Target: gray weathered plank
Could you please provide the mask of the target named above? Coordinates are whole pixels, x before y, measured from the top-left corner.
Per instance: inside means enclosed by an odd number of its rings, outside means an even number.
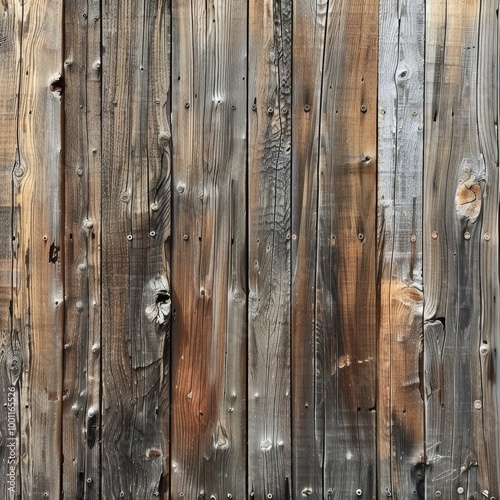
[[[65,5],[64,67],[65,71],[64,119],[65,133],[65,285],[66,307],[65,312],[63,402],[63,450],[62,487],[66,498],[100,498],[100,381],[101,310],[100,291],[101,191],[101,164],[100,1],[90,0],[84,2],[68,0]]]
[[[248,335],[248,486],[250,494],[256,498],[289,498],[291,477],[290,329],[291,235],[291,166],[292,6],[292,0],[269,0],[265,2],[250,1],[249,7],[249,99],[251,106],[248,123],[249,133],[248,153],[249,169],[248,271],[249,275]]]
[[[321,121],[321,95],[328,1],[324,0],[316,4],[297,0],[293,3],[293,91],[292,206],[292,385],[293,392],[292,405],[293,424],[292,433],[293,459],[292,464],[293,498],[299,498],[305,493],[315,500],[324,499],[323,476],[325,449],[325,412],[324,385],[317,371],[318,349],[316,319],[316,283],[318,204],[318,179]]]
[[[498,14],[500,5],[498,0],[488,0],[481,3],[479,25],[477,84],[477,120],[480,151],[484,158],[484,177],[485,181],[482,202],[482,230],[480,238],[481,314],[482,337],[479,349],[482,393],[482,420],[476,419],[474,432],[475,446],[479,454],[478,463],[484,464],[478,471],[480,479],[480,491],[488,491],[490,496],[500,498],[500,439],[492,439],[491,436],[498,436],[500,428],[500,401],[498,365],[494,355],[500,347],[500,304],[498,300],[500,293],[500,285],[498,272],[499,254],[499,155],[498,119],[499,107],[499,35]]]
[[[426,476],[426,495],[454,498],[460,487],[469,497],[498,496],[499,491],[491,491],[485,452],[487,440],[483,427],[483,400],[481,347],[483,340],[490,341],[490,331],[485,339],[481,314],[481,290],[491,300],[490,290],[482,289],[480,258],[482,246],[487,252],[481,229],[484,198],[496,176],[489,177],[496,156],[487,137],[491,137],[494,121],[481,112],[482,144],[478,135],[478,62],[481,2],[475,1],[434,0],[427,3],[425,149],[424,178],[424,263],[425,303],[424,318],[427,324],[425,336],[426,406],[426,450],[429,467]],[[484,81],[481,88],[483,94],[488,85]]]
[[[20,47],[16,40],[18,33],[18,20],[14,2],[4,3],[3,17],[0,21],[0,38],[3,42],[0,46],[0,112],[2,126],[0,131],[0,311],[0,408],[5,409],[0,420],[0,478],[0,497],[13,500],[19,492],[20,483],[19,450],[19,387],[18,383],[20,363],[18,339],[13,337],[11,311],[12,288],[15,284],[13,270],[13,249],[17,244],[17,239],[14,235],[12,225],[15,215],[12,203],[12,180],[13,168],[16,164],[17,142],[17,114],[19,74]]]
[[[376,359],[377,322],[376,317],[376,227],[377,84],[378,0],[329,2],[321,100],[321,129],[320,140],[316,285],[316,365],[318,397],[324,400],[324,420],[323,495],[343,500],[360,494],[367,498],[375,498],[376,470],[375,437]]]
[[[168,385],[168,338],[170,318],[169,251],[170,219],[170,136],[168,98],[168,30],[169,3],[145,0],[137,2],[102,2],[102,37],[103,41],[102,78],[103,93],[102,178],[102,466],[102,498],[149,498],[162,495],[167,484],[164,479],[164,467],[168,450],[168,405],[164,396]]]
[[[173,159],[173,208],[174,220],[172,266],[173,306],[172,343],[172,390],[171,493],[173,498],[246,498],[246,448],[246,216],[246,102],[247,4],[244,0],[207,2],[175,0],[172,4],[172,46],[173,64],[172,87]]]
[[[21,474],[22,496],[37,498],[60,498],[62,377],[62,344],[64,317],[62,212],[63,208],[62,163],[62,95],[64,84],[62,77],[62,1],[35,0],[27,3],[15,2],[16,42],[20,59],[17,66],[18,88],[17,156],[13,171],[13,203],[14,209],[13,234],[15,238],[13,272],[13,319],[11,341],[21,353],[20,402]]]
[[[423,351],[422,225],[423,111],[425,8],[422,0],[387,0],[380,3],[379,20],[379,45],[378,180],[379,335],[378,348],[377,457],[378,495],[404,499],[424,497],[425,452],[424,447],[424,413],[420,371]]]

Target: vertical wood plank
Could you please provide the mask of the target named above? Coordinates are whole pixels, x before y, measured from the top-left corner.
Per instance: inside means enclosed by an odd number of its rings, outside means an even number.
[[[480,491],[487,491],[491,497],[500,498],[500,440],[490,438],[498,435],[500,428],[500,402],[498,362],[495,358],[500,345],[500,305],[497,300],[500,295],[500,285],[498,272],[499,252],[499,153],[498,121],[499,105],[499,23],[498,15],[500,5],[498,0],[489,0],[481,3],[479,24],[477,91],[477,119],[480,150],[484,157],[485,179],[482,202],[482,230],[480,240],[481,311],[482,340],[479,347],[482,395],[482,420],[477,419],[474,431],[475,447],[481,451],[480,458],[483,465],[479,471],[480,480]]]
[[[102,162],[102,328],[102,498],[149,498],[165,494],[164,466],[168,453],[168,399],[166,392],[169,382],[170,278],[169,261],[170,210],[170,137],[168,93],[169,71],[169,2],[145,1],[135,2],[102,2],[103,53],[102,68],[103,95]]]
[[[249,116],[249,259],[248,264],[249,274],[248,429],[248,486],[250,495],[256,498],[289,498],[291,473],[290,352],[290,305],[291,259],[290,250],[291,228],[291,114],[292,4],[290,0],[259,2],[254,0],[249,3],[249,99],[252,104]]]
[[[65,96],[64,100],[65,116],[65,290],[66,301],[64,347],[63,408],[63,490],[66,498],[100,498],[100,391],[101,303],[100,296],[101,184],[101,93],[100,2],[96,0],[84,2],[68,0],[65,5],[65,39],[64,50]]]
[[[3,42],[0,47],[0,117],[2,124],[0,131],[0,202],[0,384],[0,406],[3,410],[0,420],[0,474],[1,480],[0,497],[13,500],[19,492],[20,481],[19,450],[19,387],[20,355],[18,339],[13,338],[11,301],[15,275],[13,271],[13,249],[17,244],[13,229],[13,223],[16,213],[13,203],[12,178],[17,156],[17,130],[18,92],[20,64],[20,46],[17,41],[19,22],[14,1],[4,4],[3,15],[0,21],[0,38]]]
[[[321,100],[321,122],[319,172],[315,323],[317,348],[316,369],[319,391],[316,398],[324,398],[324,434],[323,493],[332,498],[344,499],[360,494],[367,498],[375,497],[376,471],[375,440],[376,355],[377,324],[376,319],[376,227],[377,83],[378,0],[329,2]]]
[[[301,498],[305,493],[315,500],[324,499],[323,480],[325,453],[325,406],[323,374],[318,372],[319,345],[317,341],[316,302],[317,229],[318,221],[318,178],[321,126],[322,122],[321,95],[323,81],[328,4],[327,0],[314,3],[296,0],[293,5],[293,74],[292,223],[292,348],[293,430],[292,435],[293,455],[293,498]]]
[[[381,2],[379,14],[379,95],[378,128],[379,132],[378,205],[379,313],[377,427],[378,477],[378,495],[396,498],[424,498],[424,476],[425,468],[423,382],[420,371],[423,354],[422,222],[424,41],[425,13],[423,1],[394,1]]]
[[[488,2],[443,0],[427,2],[426,83],[424,249],[426,296],[425,302],[426,438],[428,469],[426,484],[427,495],[453,498],[460,488],[469,497],[498,496],[500,492],[492,490],[497,484],[496,472],[492,478],[488,455],[493,458],[489,432],[484,427],[484,413],[492,403],[491,396],[485,409],[483,403],[484,388],[483,379],[490,377],[484,372],[490,341],[496,342],[497,335],[491,336],[491,307],[486,309],[487,316],[481,318],[481,307],[494,299],[495,287],[487,289],[481,281],[481,256],[486,257],[491,250],[483,237],[482,225],[486,222],[489,227],[494,220],[490,203],[495,202],[495,195],[486,202],[491,189],[498,190],[496,140],[493,130],[496,111],[485,112],[484,104],[478,104],[478,96],[485,98],[487,91],[492,98],[496,71],[484,65],[485,59],[493,61],[492,47],[485,43],[480,31],[491,25],[481,13],[486,8],[491,16],[497,7]],[[487,208],[488,220],[483,219]]]
[[[171,494],[173,498],[246,498],[246,448],[246,185],[246,84],[247,4],[242,0],[227,2],[220,0],[213,2],[175,0],[172,4],[173,77],[172,81],[173,159],[173,211],[174,219],[172,267],[173,299],[172,361],[172,455]]]
[[[20,408],[21,466],[22,496],[34,498],[60,498],[62,375],[62,346],[64,315],[63,260],[64,251],[62,233],[63,222],[62,151],[62,97],[64,85],[62,77],[62,48],[63,36],[62,1],[37,0],[28,2],[15,2],[16,40],[20,57],[18,88],[17,156],[13,171],[13,195],[14,213],[13,234],[15,238],[13,274],[13,320],[11,341],[22,354],[22,368],[20,376]]]

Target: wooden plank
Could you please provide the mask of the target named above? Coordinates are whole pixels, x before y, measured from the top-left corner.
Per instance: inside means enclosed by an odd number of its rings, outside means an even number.
[[[324,499],[323,482],[323,473],[325,453],[325,405],[322,375],[317,373],[318,349],[316,319],[316,284],[318,205],[318,178],[321,125],[321,97],[328,8],[327,0],[315,4],[296,0],[293,5],[293,87],[292,210],[292,386],[293,392],[292,403],[293,427],[292,431],[293,461],[293,498],[301,498],[305,493],[315,500]]]
[[[482,109],[479,115],[477,97],[480,88],[483,96],[489,85],[485,82],[478,88],[478,59],[481,10],[489,5],[489,13],[496,9],[486,2],[472,1],[465,3],[453,0],[435,0],[427,3],[425,163],[424,250],[426,298],[424,316],[427,323],[425,338],[426,402],[426,452],[429,465],[426,477],[426,492],[428,496],[454,497],[460,488],[468,497],[498,496],[499,492],[490,490],[498,480],[489,478],[486,450],[491,454],[493,448],[485,442],[490,439],[483,427],[483,404],[482,369],[487,358],[482,340],[490,341],[491,329],[486,333],[481,316],[481,305],[485,297],[491,301],[494,290],[482,289],[480,256],[482,247],[488,253],[486,241],[482,242],[483,200],[492,186],[497,191],[496,175],[491,176],[492,164],[496,159],[491,139],[495,120]],[[493,49],[482,46],[483,56]],[[491,223],[491,207],[489,210],[488,227]],[[479,141],[478,127],[482,129]]]
[[[378,495],[396,498],[424,498],[425,453],[424,448],[424,415],[421,373],[421,362],[423,355],[422,220],[424,39],[425,19],[424,1],[399,0],[381,2],[379,14],[379,86],[378,215],[379,302],[378,382],[377,421]]]
[[[13,203],[14,207],[13,234],[15,238],[13,272],[13,318],[11,342],[20,353],[21,375],[19,380],[20,426],[18,430],[21,440],[20,457],[21,495],[33,498],[60,498],[62,375],[62,343],[64,316],[62,213],[63,209],[62,164],[62,96],[64,85],[62,77],[62,1],[35,0],[27,3],[15,2],[15,37],[20,61],[17,67],[18,85],[17,157],[13,170]]]
[[[490,497],[500,498],[500,440],[490,438],[498,435],[500,427],[500,394],[498,380],[498,364],[494,356],[500,346],[500,336],[498,326],[500,322],[500,305],[497,299],[500,295],[500,285],[498,273],[499,251],[499,170],[499,139],[498,135],[499,91],[499,26],[498,14],[500,5],[498,0],[491,0],[481,3],[479,23],[477,91],[477,118],[480,150],[484,157],[485,179],[482,202],[482,230],[480,240],[481,317],[482,335],[479,349],[480,359],[482,398],[482,419],[476,419],[474,433],[475,447],[480,453],[479,463],[483,465],[478,471],[480,478],[479,491],[488,491]]]
[[[169,3],[145,0],[136,2],[103,2],[102,7],[103,22],[102,27],[103,50],[102,71],[103,98],[102,159],[102,467],[101,494],[103,498],[143,498],[164,495],[166,486],[164,466],[168,456],[168,413],[169,361],[168,338],[170,322],[170,277],[169,262],[170,210],[170,137],[168,96],[169,66],[168,51]]]
[[[315,321],[317,352],[316,360],[317,390],[316,398],[324,403],[324,422],[323,495],[332,498],[344,499],[359,495],[368,498],[375,498],[376,470],[375,437],[376,357],[377,320],[376,309],[376,227],[377,81],[378,0],[329,2],[321,98],[321,121],[319,175]]]
[[[0,420],[0,474],[1,480],[0,497],[13,500],[19,492],[20,481],[19,452],[19,354],[19,347],[13,340],[11,309],[12,289],[14,285],[13,262],[13,248],[17,243],[13,236],[13,220],[16,215],[12,203],[12,173],[16,162],[17,144],[17,123],[20,47],[16,39],[18,35],[18,22],[14,2],[7,2],[4,6],[3,15],[0,21],[0,38],[3,42],[0,46],[0,117],[2,124],[0,131],[0,202],[0,382],[0,407],[5,409]]]
[[[291,143],[292,1],[269,0],[263,3],[255,0],[249,3],[249,100],[253,104],[249,116],[249,242],[248,270],[249,274],[248,365],[248,485],[250,496],[257,498],[290,498],[291,464],[290,340],[291,224]]]
[[[68,498],[100,498],[100,388],[101,304],[100,297],[101,185],[101,163],[100,4],[98,0],[89,0],[83,5],[79,0],[65,3],[65,41],[64,45],[65,91],[65,223],[65,293],[66,299],[64,349],[63,408],[63,464],[62,475],[64,496]]]
[[[172,3],[173,24],[172,47],[173,61],[172,118],[174,134],[173,210],[175,223],[173,235],[172,275],[174,310],[172,337],[172,454],[171,494],[173,498],[246,498],[246,448],[246,212],[246,83],[247,5],[243,0],[228,2],[218,0],[210,4],[200,0],[191,2],[176,0]]]

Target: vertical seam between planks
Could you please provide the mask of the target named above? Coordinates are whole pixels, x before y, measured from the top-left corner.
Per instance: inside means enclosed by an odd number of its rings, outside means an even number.
[[[169,208],[170,218],[170,231],[168,244],[170,248],[170,263],[168,263],[170,270],[170,292],[172,300],[171,304],[170,335],[165,340],[169,343],[168,347],[169,353],[169,367],[168,371],[169,375],[168,416],[168,463],[164,460],[164,467],[169,469],[164,471],[163,477],[167,476],[168,487],[167,488],[169,498],[171,497],[172,471],[171,472],[172,452],[173,410],[172,400],[173,388],[173,356],[172,341],[174,328],[173,321],[173,311],[175,310],[174,297],[175,286],[173,282],[173,244],[175,231],[174,202],[173,176],[174,166],[174,160],[173,142],[174,131],[172,126],[173,84],[173,59],[172,55],[173,37],[173,0],[168,0],[169,30],[169,43],[168,47],[169,65],[169,77],[168,86],[169,92],[168,99],[170,116],[167,115],[167,121],[170,125],[170,156],[168,160],[170,164],[170,184],[168,188],[170,191],[170,204]],[[164,496],[165,485],[163,485],[163,491],[159,492],[162,497]]]

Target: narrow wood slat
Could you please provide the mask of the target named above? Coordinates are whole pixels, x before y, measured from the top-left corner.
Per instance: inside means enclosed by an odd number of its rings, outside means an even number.
[[[425,319],[427,324],[425,336],[426,406],[426,452],[429,465],[426,477],[426,495],[455,498],[460,487],[468,497],[498,496],[498,492],[491,491],[485,452],[490,436],[484,435],[482,370],[487,354],[481,359],[482,340],[490,341],[491,330],[484,332],[480,307],[493,291],[481,287],[481,249],[488,251],[482,239],[483,201],[492,186],[497,190],[496,175],[491,176],[492,165],[496,160],[491,138],[494,119],[481,112],[481,143],[478,136],[478,57],[481,26],[479,17],[484,3],[477,1],[434,0],[427,3],[425,160],[424,175],[424,247]],[[480,87],[483,95],[488,84],[484,80]],[[490,49],[483,45],[483,56]]]
[[[323,402],[324,422],[323,496],[345,500],[359,494],[369,499],[375,496],[376,472],[375,437],[376,357],[376,225],[377,81],[378,0],[329,2],[321,100],[321,122],[319,172],[315,321],[316,337],[316,397]]]
[[[173,498],[246,498],[246,492],[246,260],[245,256],[246,234],[246,100],[247,6],[245,1],[187,2],[176,0],[172,3],[173,27],[172,43],[173,65],[172,85],[173,161],[173,210],[174,220],[172,266],[173,311],[172,348],[172,391],[171,494]]]
[[[263,3],[251,0],[249,14],[249,99],[250,103],[248,156],[249,160],[249,251],[248,270],[249,274],[248,359],[248,485],[250,496],[257,498],[290,498],[291,466],[290,340],[291,222],[291,154],[292,20],[292,1],[269,0]]]
[[[425,470],[423,384],[421,369],[423,354],[422,219],[424,42],[425,14],[423,1],[395,1],[381,1],[379,15],[379,94],[378,127],[379,133],[378,204],[379,315],[377,428],[378,478],[378,495],[404,499],[413,498],[424,498],[424,476]]]
[[[168,416],[169,358],[168,339],[170,320],[169,246],[170,226],[170,137],[168,97],[168,28],[169,4],[164,2],[147,0],[136,2],[104,2],[102,30],[103,45],[102,76],[103,95],[102,160],[102,404],[102,498],[143,498],[163,495],[165,489],[164,468],[168,450]]]
[[[18,339],[13,336],[11,303],[12,289],[15,285],[13,270],[13,250],[17,245],[17,240],[14,236],[12,224],[17,214],[12,203],[12,180],[13,168],[16,164],[17,142],[18,98],[20,47],[16,39],[18,35],[18,20],[14,2],[4,3],[3,15],[0,24],[0,38],[3,42],[0,48],[0,118],[2,125],[0,132],[0,345],[0,407],[5,409],[0,420],[0,478],[0,498],[14,499],[19,492],[20,478],[19,453],[19,379],[21,354]]]
[[[499,165],[498,121],[499,107],[499,25],[498,14],[500,5],[498,0],[481,2],[479,24],[477,90],[477,109],[479,145],[484,158],[485,180],[482,203],[482,231],[480,237],[481,315],[482,335],[479,351],[480,361],[482,397],[482,419],[476,419],[474,433],[475,447],[479,452],[478,463],[484,465],[478,470],[480,481],[479,490],[488,492],[491,497],[500,498],[500,440],[491,438],[498,435],[500,428],[500,401],[498,365],[495,361],[495,354],[500,347],[500,305],[497,299],[500,295],[500,282],[497,270],[499,259]]]
[[[64,346],[63,409],[63,450],[62,487],[66,498],[100,498],[100,381],[101,312],[100,289],[101,193],[101,133],[100,4],[98,0],[90,0],[85,3],[69,0],[65,5],[65,33],[64,48],[65,94],[64,98],[65,120],[65,292],[66,300]]]
[[[314,4],[300,0],[296,0],[293,5],[293,89],[292,206],[292,383],[293,395],[292,402],[293,498],[299,498],[306,493],[312,499],[319,500],[324,498],[323,482],[325,451],[325,406],[323,373],[319,373],[316,315],[316,288],[318,201],[318,177],[321,125],[321,95],[328,9],[328,0]]]
[[[27,3],[15,2],[15,37],[20,60],[17,64],[18,92],[17,158],[13,170],[13,200],[15,215],[12,232],[15,239],[13,273],[13,319],[11,342],[21,354],[22,371],[20,381],[20,426],[18,430],[21,439],[20,460],[21,496],[36,498],[60,498],[62,375],[62,346],[64,315],[63,269],[64,265],[64,245],[62,235],[63,218],[62,151],[62,95],[63,91],[62,68],[62,1],[35,0]]]

